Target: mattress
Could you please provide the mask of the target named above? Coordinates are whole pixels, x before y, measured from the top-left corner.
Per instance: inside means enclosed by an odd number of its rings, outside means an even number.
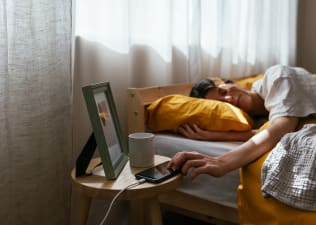
[[[177,190],[184,193],[226,206],[234,208],[237,208],[237,188],[239,184],[239,170],[235,170],[222,177],[218,178],[203,174],[192,180],[189,176],[185,176],[182,183]],[[212,156],[217,156],[229,151],[243,143],[241,142],[223,142],[201,141],[189,139],[185,138],[185,137],[173,134],[155,134],[154,147],[157,154],[171,157],[180,151],[195,151]]]

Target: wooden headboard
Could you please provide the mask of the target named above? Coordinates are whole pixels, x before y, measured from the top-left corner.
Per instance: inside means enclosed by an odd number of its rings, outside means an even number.
[[[159,98],[169,95],[174,94],[189,95],[190,91],[194,84],[195,83],[185,83],[181,84],[177,84],[164,86],[149,87],[143,88],[128,88],[128,134],[136,132],[141,132],[146,131],[146,107]]]

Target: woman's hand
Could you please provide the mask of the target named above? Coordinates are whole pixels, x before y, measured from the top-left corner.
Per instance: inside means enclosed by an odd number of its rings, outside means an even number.
[[[186,137],[191,139],[202,140],[210,140],[210,136],[211,136],[210,132],[202,129],[195,124],[191,125],[187,124],[182,124],[184,125],[179,126],[178,131],[180,134]]]
[[[209,156],[196,152],[178,152],[170,161],[168,166],[173,169],[177,169],[181,168],[181,173],[185,175],[189,174],[192,179],[201,174],[208,174],[212,176],[219,177],[224,176],[227,172],[225,168],[225,162],[220,160],[218,157],[213,157]]]
[[[242,131],[210,131],[201,129],[198,125],[194,124],[190,125],[191,124],[184,124],[178,127],[178,133],[188,138],[198,140],[220,141],[245,141],[252,137],[256,132],[256,130]]]

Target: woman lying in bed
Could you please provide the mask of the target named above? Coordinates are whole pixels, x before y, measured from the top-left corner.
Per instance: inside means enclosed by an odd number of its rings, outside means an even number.
[[[251,91],[242,89],[231,83],[215,86],[213,82],[208,80],[204,80],[194,86],[191,92],[191,96],[222,101],[230,103],[240,108],[249,114],[253,116],[269,115],[270,123],[268,127],[259,133],[255,134],[255,131],[241,132],[218,132],[202,130],[198,126],[185,124],[179,128],[179,133],[189,138],[203,140],[231,140],[244,140],[245,142],[234,150],[217,157],[213,157],[196,152],[179,152],[172,158],[169,164],[173,169],[182,168],[182,173],[187,174],[190,168],[190,176],[193,178],[200,174],[208,174],[212,176],[222,176],[231,171],[246,165],[272,149],[286,133],[292,132],[296,130],[300,118],[316,115],[316,79],[307,71],[301,68],[276,65],[267,70],[263,78],[254,83]]]

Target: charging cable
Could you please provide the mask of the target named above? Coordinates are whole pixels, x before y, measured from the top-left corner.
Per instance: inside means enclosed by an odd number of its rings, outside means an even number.
[[[101,225],[103,225],[106,220],[108,217],[111,209],[114,203],[119,196],[126,190],[130,188],[136,187],[137,186],[146,182],[146,180],[145,179],[141,179],[136,182],[127,186],[119,191],[114,197],[111,202],[107,210],[105,215],[100,224]]]

